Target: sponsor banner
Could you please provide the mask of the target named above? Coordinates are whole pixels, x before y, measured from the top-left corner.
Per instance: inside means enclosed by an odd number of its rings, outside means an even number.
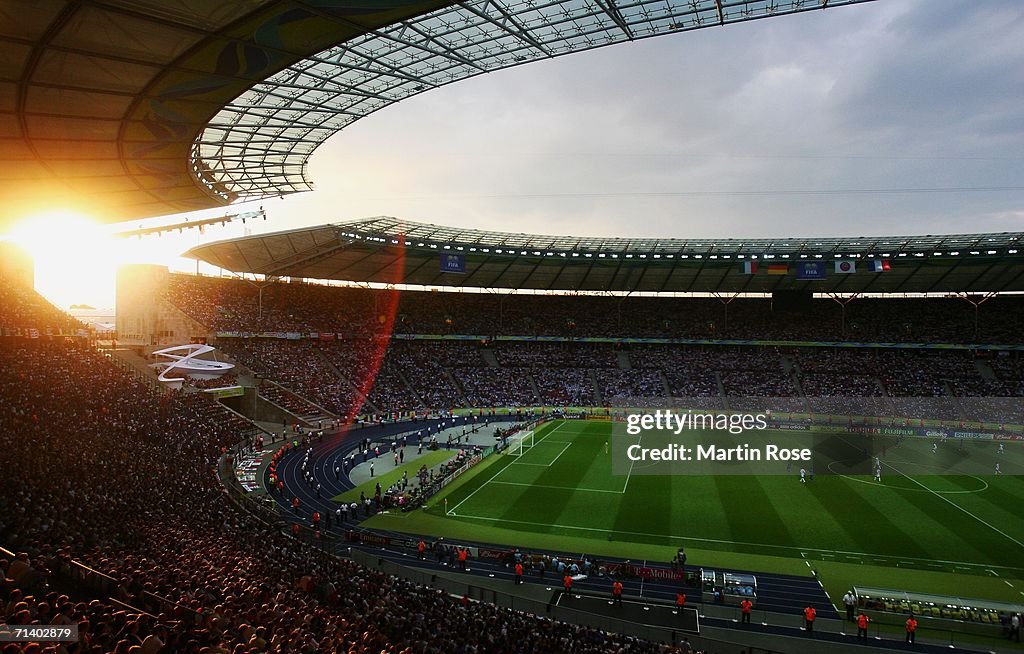
[[[236,397],[244,395],[244,388],[241,385],[231,386],[203,390],[204,393],[213,395],[218,398],[223,398]]]
[[[802,431],[810,431],[810,425],[803,423],[793,423],[781,422],[779,423],[772,423],[772,428],[781,430]]]
[[[385,546],[391,544],[391,539],[385,536],[369,532],[364,532],[348,531],[346,534],[346,541],[372,545]]]
[[[614,563],[606,565],[606,569],[609,575],[614,576],[638,577],[647,580],[684,581],[686,577],[684,570],[678,570],[659,568],[655,568]]]
[[[503,560],[510,555],[511,551],[509,550],[503,550],[487,548],[477,548],[477,558],[482,559],[499,560]]]
[[[851,433],[892,436],[938,438],[950,438],[966,440],[993,440],[997,438],[1016,439],[1021,437],[1007,436],[998,436],[993,432],[966,431],[955,429],[928,427],[896,427],[861,425],[848,425],[844,429]]]
[[[994,440],[994,434],[990,433],[980,432],[952,431],[951,436],[956,439],[975,440]]]

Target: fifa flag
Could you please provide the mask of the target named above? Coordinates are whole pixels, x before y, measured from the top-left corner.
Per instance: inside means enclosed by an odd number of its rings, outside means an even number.
[[[741,273],[749,275],[756,274],[758,270],[758,261],[748,261],[743,263]]]
[[[805,261],[797,263],[797,274],[796,276],[798,280],[822,280],[826,278],[826,267],[824,262],[820,261]]]
[[[457,273],[466,273],[466,259],[465,255],[459,254],[440,254],[440,272]]]
[[[882,260],[872,260],[870,263],[870,267],[873,272],[885,272],[890,271],[891,265],[889,260],[884,259]]]
[[[834,272],[838,274],[851,274],[856,272],[856,261],[834,261]]]

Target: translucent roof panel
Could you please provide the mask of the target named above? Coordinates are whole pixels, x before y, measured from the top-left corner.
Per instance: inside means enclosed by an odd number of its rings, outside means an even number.
[[[396,101],[475,75],[538,60],[627,41],[769,17],[872,1],[860,0],[469,0],[372,30],[291,65],[240,95],[216,114],[196,140],[192,152],[194,176],[213,193],[229,199],[259,199],[309,190],[313,187],[306,173],[306,161],[317,147],[338,130]]]

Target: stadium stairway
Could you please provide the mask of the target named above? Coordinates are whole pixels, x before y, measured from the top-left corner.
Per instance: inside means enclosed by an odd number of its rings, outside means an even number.
[[[601,389],[599,381],[596,375],[596,369],[590,368],[585,371],[592,386],[592,394],[593,406],[602,406],[603,400],[601,393]]]
[[[281,411],[296,418],[298,422],[301,422],[308,426],[314,426],[320,421],[324,421],[336,419],[336,415],[281,385],[264,378],[261,383],[265,386],[260,388],[259,395],[260,399],[271,404]],[[281,401],[276,400],[277,395],[286,400],[287,406],[283,405]]]
[[[369,408],[374,413],[380,413],[381,409],[374,404],[360,389],[360,388],[347,377],[341,371],[325,354],[318,349],[314,349],[313,352],[328,369],[332,371],[338,383],[346,385],[352,389],[354,394],[362,400],[360,406]]]
[[[730,409],[728,398],[720,371],[716,370],[714,372],[715,382],[718,390],[718,394],[722,399],[723,408],[727,411]]]
[[[403,372],[396,364],[389,367],[388,371],[394,373],[396,376],[406,388],[413,398],[415,397],[419,405],[417,408],[423,409],[427,408],[427,405]]]
[[[470,406],[462,386],[448,367],[444,367],[443,371],[446,378],[451,385],[456,391],[461,406]]]
[[[672,396],[671,388],[669,384],[668,379],[663,370],[659,368],[657,372],[661,381],[663,392],[663,397],[667,398],[671,398]]]

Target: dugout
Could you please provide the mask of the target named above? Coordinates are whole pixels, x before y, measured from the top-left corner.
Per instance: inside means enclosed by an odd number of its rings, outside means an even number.
[[[910,614],[915,615],[922,629],[955,630],[961,632],[997,637],[1005,635],[1013,613],[1024,613],[1024,606],[991,600],[940,595],[863,586],[853,588],[858,607],[866,612],[873,621],[885,624],[894,624],[902,626]]]
[[[709,603],[739,606],[744,599],[749,599],[753,606],[757,606],[757,580],[754,575],[716,571],[702,568],[700,572],[702,595],[702,602]]]

